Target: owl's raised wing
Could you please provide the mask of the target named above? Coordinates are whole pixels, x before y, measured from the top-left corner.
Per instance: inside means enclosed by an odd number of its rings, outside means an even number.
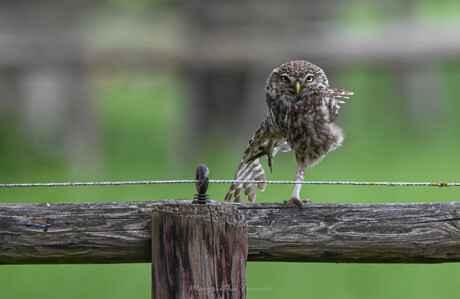
[[[254,135],[251,139],[244,153],[241,161],[238,166],[235,176],[235,180],[248,180],[265,181],[266,179],[264,170],[259,160],[259,158],[265,155],[267,156],[270,170],[272,166],[272,158],[279,151],[285,152],[291,150],[291,149],[285,140],[279,140],[275,139],[270,135],[267,120],[264,120],[259,127]],[[225,201],[231,201],[233,195],[235,202],[243,202],[241,191],[244,189],[244,193],[250,202],[254,202],[256,197],[255,189],[253,183],[233,183],[225,197]],[[257,183],[256,185],[261,191],[265,191],[266,183]]]
[[[354,94],[354,93],[350,91],[342,89],[330,88],[329,91],[330,96],[328,106],[330,113],[330,120],[331,122],[335,120],[338,114],[338,109],[339,111],[340,105],[338,104],[342,104],[346,102],[340,99],[350,99],[349,95],[350,96]]]

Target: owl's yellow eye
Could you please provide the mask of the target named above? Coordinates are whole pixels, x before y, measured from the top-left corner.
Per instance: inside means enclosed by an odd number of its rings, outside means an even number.
[[[314,76],[310,75],[308,75],[305,80],[307,82],[313,82],[314,80]]]
[[[281,81],[284,82],[289,82],[289,80],[288,76],[283,75],[282,77],[281,75]]]

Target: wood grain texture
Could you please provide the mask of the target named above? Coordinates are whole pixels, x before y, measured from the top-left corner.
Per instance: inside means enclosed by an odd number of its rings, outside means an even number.
[[[249,233],[249,261],[337,262],[358,263],[419,263],[460,262],[460,202],[446,202],[441,203],[366,204],[309,204],[304,210],[293,207],[284,208],[277,204],[261,204],[252,206],[246,205],[240,208],[248,223]]]
[[[350,262],[363,263],[431,263],[460,261],[460,202],[441,202],[437,203],[369,204],[310,204],[301,209],[276,203],[242,204],[217,203],[222,206],[235,205],[248,222],[249,250],[248,261]],[[29,204],[0,204],[0,264],[81,263],[111,263],[150,262],[151,248],[151,214],[155,206],[164,204],[177,203],[189,204],[192,200],[165,200],[140,202]]]
[[[167,204],[154,207],[152,215],[152,298],[246,298],[246,283],[245,276],[248,251],[248,234],[246,222],[236,207],[217,204],[186,204]]]

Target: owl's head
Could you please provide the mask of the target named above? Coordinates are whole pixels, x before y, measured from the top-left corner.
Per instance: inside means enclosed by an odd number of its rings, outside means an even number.
[[[288,62],[274,69],[267,79],[265,90],[267,94],[272,98],[277,98],[279,97],[290,102],[310,96],[314,94],[320,94],[327,91],[329,87],[329,84],[326,76],[323,70],[317,66],[309,62],[301,60],[297,60]]]

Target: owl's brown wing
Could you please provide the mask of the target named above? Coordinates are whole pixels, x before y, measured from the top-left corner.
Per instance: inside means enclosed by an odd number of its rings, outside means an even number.
[[[265,155],[268,157],[268,162],[271,169],[271,165],[272,157],[279,151],[288,151],[290,148],[286,141],[277,140],[270,136],[267,119],[261,123],[254,136],[251,139],[244,153],[235,175],[235,180],[248,180],[265,181],[265,172],[259,160],[259,158]],[[244,193],[250,202],[254,202],[256,197],[254,185],[250,183],[233,183],[225,197],[225,201],[231,201],[233,195],[235,202],[243,202],[241,191],[244,189]],[[263,192],[267,184],[263,183],[257,183],[256,186]]]

